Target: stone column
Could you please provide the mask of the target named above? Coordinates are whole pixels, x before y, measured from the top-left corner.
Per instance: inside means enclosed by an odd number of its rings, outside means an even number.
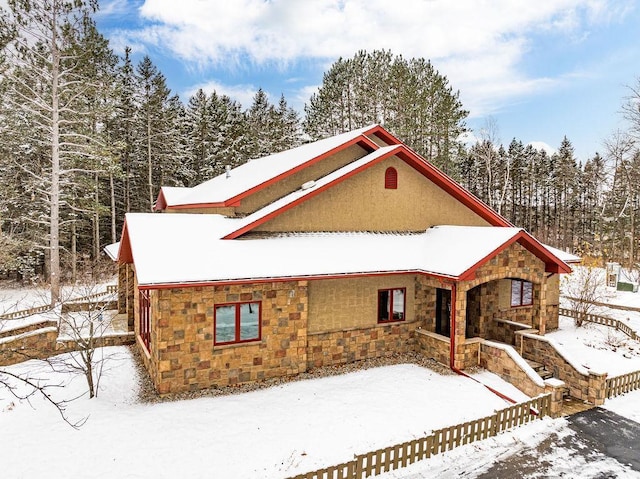
[[[590,370],[588,380],[588,402],[597,406],[603,405],[605,401],[606,397],[606,385],[607,373],[597,373]]]

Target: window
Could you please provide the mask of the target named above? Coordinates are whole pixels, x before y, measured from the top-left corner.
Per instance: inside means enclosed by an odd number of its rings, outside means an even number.
[[[214,344],[230,344],[260,340],[261,306],[260,302],[248,302],[246,303],[235,303],[219,305],[215,307],[215,315],[214,319],[215,327],[215,335]]]
[[[397,289],[379,290],[378,293],[378,322],[384,322],[401,321],[405,319],[405,301],[406,289],[404,288]]]
[[[150,290],[139,290],[139,334],[142,342],[149,353],[151,352],[150,344],[151,328],[151,313],[150,308],[151,304],[150,297]]]
[[[517,280],[513,279],[511,283],[511,307],[528,306],[533,304],[533,284],[530,282],[521,280]]]
[[[385,174],[385,189],[397,189],[397,183],[398,177],[396,169],[392,167],[390,167],[386,169]]]

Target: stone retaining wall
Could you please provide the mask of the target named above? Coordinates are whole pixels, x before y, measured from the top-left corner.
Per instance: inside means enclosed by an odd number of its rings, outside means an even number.
[[[58,340],[58,331],[56,326],[50,326],[27,332],[11,337],[2,338],[0,341],[0,366],[4,366],[19,363],[31,359],[45,359],[58,354],[79,350],[76,340]],[[96,347],[129,345],[134,343],[134,337],[133,333],[124,333],[95,338]]]
[[[569,389],[571,396],[588,402],[595,405],[603,405],[605,398],[607,373],[601,374],[590,371],[573,364],[566,358],[552,341],[542,336],[526,333],[517,333],[516,346],[522,357],[545,365],[546,369],[552,372],[554,377],[564,381]]]
[[[58,334],[57,328],[54,326],[3,338],[0,342],[0,366],[4,366],[19,363],[31,359],[43,359],[54,355],[56,350],[56,341]]]
[[[562,410],[564,383],[556,380],[544,381],[527,363],[523,364],[520,357],[513,347],[501,344],[494,344],[483,340],[480,347],[480,367],[492,372],[511,384],[530,397],[534,397],[541,394],[551,393],[551,417],[558,417]]]

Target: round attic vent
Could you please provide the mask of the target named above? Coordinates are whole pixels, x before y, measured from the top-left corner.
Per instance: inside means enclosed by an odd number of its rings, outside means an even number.
[[[316,182],[314,180],[310,180],[312,181],[305,182],[301,187],[302,190],[306,190],[311,188],[315,186]]]

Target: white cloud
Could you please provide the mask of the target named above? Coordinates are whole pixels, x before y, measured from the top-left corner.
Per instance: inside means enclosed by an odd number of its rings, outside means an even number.
[[[210,94],[214,91],[219,95],[226,95],[241,104],[243,109],[247,109],[253,104],[253,98],[259,88],[252,85],[226,85],[217,81],[213,80],[207,82],[195,85],[184,92],[184,98],[188,98],[197,92],[197,90],[202,89],[205,93]],[[265,91],[270,102],[273,102],[273,97],[270,93]]]
[[[532,36],[543,32],[564,35],[577,42],[588,33],[588,27],[594,22],[611,20],[612,16],[625,14],[626,9],[611,6],[611,0],[557,0],[544,2],[501,0],[479,3],[475,0],[404,0],[400,2],[385,0],[233,0],[146,0],[138,11],[148,26],[125,33],[127,43],[140,42],[165,49],[188,63],[201,66],[214,65],[234,68],[245,62],[283,66],[303,59],[330,63],[340,56],[350,57],[358,50],[388,49],[397,54],[429,58],[464,95],[463,102],[474,116],[482,116],[498,109],[508,99],[557,86],[563,79],[526,76],[518,68],[527,54]]]
[[[542,151],[544,151],[550,156],[556,153],[557,153],[557,149],[556,149],[552,147],[548,144],[542,141],[532,141],[527,144],[527,145],[531,145],[534,149]]]

